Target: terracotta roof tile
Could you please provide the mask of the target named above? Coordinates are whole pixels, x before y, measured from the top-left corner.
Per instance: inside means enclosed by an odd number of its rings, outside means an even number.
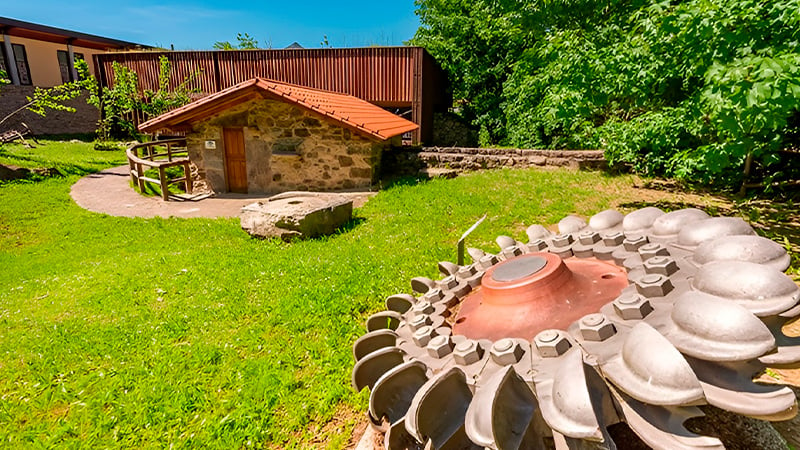
[[[241,103],[260,98],[273,98],[305,108],[327,117],[364,134],[383,140],[417,129],[418,125],[361,99],[349,95],[320,90],[276,81],[263,78],[254,78],[208,96],[166,113],[141,124],[138,128],[145,133],[165,129],[183,129]]]

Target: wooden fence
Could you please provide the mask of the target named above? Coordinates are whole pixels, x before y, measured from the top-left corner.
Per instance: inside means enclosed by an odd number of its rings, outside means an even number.
[[[132,146],[126,151],[129,163],[131,179],[141,192],[145,192],[145,182],[155,183],[160,189],[161,196],[164,201],[169,201],[169,184],[183,183],[187,194],[192,194],[192,184],[186,139],[171,139],[169,140],[153,141]],[[166,168],[183,166],[183,177],[167,178]],[[144,172],[149,169],[158,169],[158,179],[147,177]]]

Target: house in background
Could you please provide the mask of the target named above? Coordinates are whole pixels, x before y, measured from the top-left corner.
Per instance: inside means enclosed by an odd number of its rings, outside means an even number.
[[[76,59],[84,59],[89,65],[90,71],[94,72],[92,56],[103,52],[146,48],[144,45],[31,23],[0,16],[1,53],[0,68],[6,72],[13,85],[30,85],[42,87],[50,87],[77,79],[74,63]]]
[[[88,63],[90,71],[94,72],[94,56],[105,52],[147,48],[140,44],[103,37],[32,23],[0,16],[0,68],[6,73],[12,84],[2,88],[0,107],[0,119],[28,102],[26,97],[32,96],[35,87],[50,87],[74,80],[78,77],[75,67],[75,59],[83,59]],[[68,104],[78,110],[74,113],[55,111],[49,113],[46,119],[27,111],[23,111],[4,124],[0,132],[19,127],[21,121],[25,123],[37,134],[89,133],[95,131],[98,114],[96,109],[86,104],[85,100],[79,98]]]
[[[259,78],[253,78],[166,113],[140,125],[141,132],[152,133],[167,130],[186,133],[189,160],[196,166],[200,191],[207,188],[214,192],[273,193],[295,190],[325,191],[369,187],[377,180],[382,151],[400,143],[400,135],[419,129],[418,125],[354,96]]]

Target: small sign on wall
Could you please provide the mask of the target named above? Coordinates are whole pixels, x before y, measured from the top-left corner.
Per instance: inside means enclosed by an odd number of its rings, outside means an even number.
[[[205,143],[205,149],[212,150],[216,149],[216,141],[214,140],[206,140]]]

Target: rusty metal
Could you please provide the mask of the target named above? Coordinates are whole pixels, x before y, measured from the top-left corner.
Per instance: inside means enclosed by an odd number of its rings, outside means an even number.
[[[369,414],[374,424],[387,432],[387,448],[546,448],[548,439],[558,448],[617,448],[607,427],[624,421],[646,444],[658,449],[724,449],[720,439],[693,434],[682,425],[686,419],[703,415],[697,406],[708,405],[762,420],[786,420],[798,413],[794,393],[786,387],[758,385],[752,377],[768,365],[789,366],[800,364],[800,339],[784,335],[781,328],[800,314],[800,290],[782,271],[789,266],[784,248],[756,235],[742,219],[711,217],[694,208],[667,213],[652,207],[625,214],[606,210],[586,220],[572,215],[560,221],[556,235],[537,225],[527,228],[528,244],[500,235],[497,254],[469,248],[472,264],[439,263],[442,279],[414,278],[414,294],[395,295],[386,300],[391,310],[370,317],[366,334],[354,345],[353,385],[358,388],[378,386]]]

